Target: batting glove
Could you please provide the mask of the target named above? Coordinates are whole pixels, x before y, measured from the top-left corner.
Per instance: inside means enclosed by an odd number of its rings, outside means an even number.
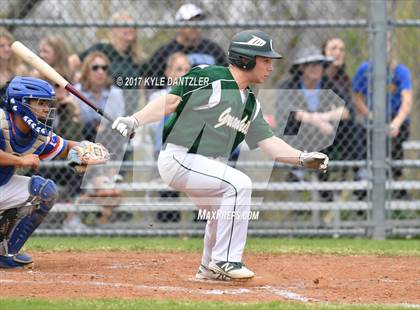
[[[319,170],[324,172],[327,170],[328,166],[329,159],[327,155],[323,153],[317,152],[309,152],[309,153],[304,151],[300,154],[299,159],[299,163],[301,166],[306,168]]]
[[[133,116],[128,116],[130,117],[119,117],[114,121],[111,128],[119,132],[123,137],[131,136],[134,132],[139,126],[138,120]]]

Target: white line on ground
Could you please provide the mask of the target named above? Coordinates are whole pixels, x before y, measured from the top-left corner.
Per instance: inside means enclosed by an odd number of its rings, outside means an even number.
[[[154,290],[158,290],[170,292],[179,292],[209,295],[236,295],[247,294],[259,291],[267,292],[283,298],[289,300],[299,301],[303,303],[321,301],[313,298],[309,298],[285,289],[269,286],[229,289],[224,290],[216,289],[209,290],[201,289],[192,289],[183,287],[167,286],[156,286],[120,283],[116,283],[93,281],[68,281],[64,280],[54,281],[24,280],[0,279],[0,284],[5,284],[20,285],[24,284],[39,285],[55,285],[59,284],[92,286],[103,287],[128,288]],[[420,304],[404,303],[398,304],[385,304],[388,306],[398,306],[406,308],[413,308],[420,309]],[[41,272],[37,272],[37,274],[44,274]]]
[[[54,281],[24,280],[18,280],[0,279],[0,283],[9,284],[26,284],[49,285],[55,285],[59,284],[72,285],[86,285],[103,287],[126,288],[144,289],[151,290],[159,290],[173,292],[182,292],[199,294],[212,295],[221,295],[223,294],[232,295],[244,294],[252,292],[248,289],[243,288],[222,290],[216,289],[211,290],[199,289],[191,289],[182,287],[168,286],[158,286],[144,285],[121,283],[116,283],[93,281],[79,281],[75,280],[71,281],[63,280]]]
[[[306,297],[288,290],[282,289],[277,288],[269,286],[263,286],[262,289],[264,289],[273,294],[290,300],[305,302],[314,301],[318,301],[315,299]]]
[[[131,288],[149,290],[158,290],[170,292],[181,292],[197,294],[212,295],[237,295],[248,294],[259,291],[267,292],[286,299],[304,302],[313,301],[315,299],[310,299],[290,291],[269,286],[243,288],[227,289],[212,289],[208,290],[204,289],[192,289],[183,287],[169,286],[159,286],[136,284],[120,283],[116,283],[97,281],[84,281],[74,280],[70,281],[66,280],[47,281],[33,280],[22,280],[0,279],[0,284],[19,284],[54,285],[60,284],[71,285],[106,287],[123,288]],[[43,273],[37,272],[38,275]]]

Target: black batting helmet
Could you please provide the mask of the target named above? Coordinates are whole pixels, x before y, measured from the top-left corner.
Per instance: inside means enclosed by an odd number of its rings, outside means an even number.
[[[255,67],[256,61],[256,56],[261,56],[279,59],[283,57],[273,49],[273,45],[271,37],[263,31],[255,30],[247,30],[235,34],[231,40],[228,52],[230,63],[244,70],[250,70]]]

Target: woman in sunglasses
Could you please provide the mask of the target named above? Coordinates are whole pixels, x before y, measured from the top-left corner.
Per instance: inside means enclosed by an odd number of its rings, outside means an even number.
[[[114,85],[109,71],[110,67],[110,62],[107,56],[103,52],[95,51],[89,54],[84,60],[81,69],[81,74],[80,81],[75,87],[100,108],[114,118],[125,115],[125,104],[122,90]],[[106,197],[106,201],[102,201],[105,207],[102,211],[99,221],[99,225],[106,225],[114,207],[118,206],[121,193],[118,189],[113,188],[112,184],[119,176],[113,167],[109,168],[105,167],[91,169],[86,175],[90,190],[79,198],[86,199]],[[119,150],[124,154],[125,150],[120,138],[111,131],[109,122],[84,103],[80,101],[80,116],[83,128],[82,135],[82,140],[89,140],[101,143],[110,150]],[[113,159],[118,160],[114,155]]]
[[[99,108],[103,109],[114,118],[124,115],[125,111],[125,107],[122,90],[114,86],[113,85],[109,72],[110,62],[107,56],[101,52],[96,51],[89,54],[84,60],[82,65],[80,81],[76,86],[77,89],[82,92],[85,96],[96,104]],[[92,109],[84,103],[80,102],[81,120],[84,126],[84,133],[83,135],[86,140],[95,139],[99,129],[100,132],[106,125],[106,120],[104,119]],[[102,122],[104,126],[100,126]]]

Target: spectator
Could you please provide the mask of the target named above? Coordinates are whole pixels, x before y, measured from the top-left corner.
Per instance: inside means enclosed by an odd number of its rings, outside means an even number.
[[[278,131],[280,136],[284,136],[284,140],[295,147],[304,149],[308,151],[322,150],[333,158],[339,157],[338,140],[333,143],[337,127],[337,136],[342,135],[344,126],[343,122],[348,120],[350,115],[348,108],[342,102],[340,98],[344,97],[324,72],[324,68],[332,62],[331,58],[325,57],[317,47],[309,47],[300,50],[290,69],[291,77],[281,82],[278,88],[283,90],[280,95],[277,110]],[[298,181],[303,179],[302,171],[295,170],[289,175],[289,179]],[[332,192],[324,191],[320,193],[323,200],[332,201]],[[318,177],[323,180],[327,180],[329,174],[323,174]],[[340,97],[332,96],[332,92],[321,92],[330,89]]]
[[[412,106],[412,86],[410,70],[404,65],[398,62],[398,58],[395,49],[396,44],[391,44],[391,39],[389,36],[388,44],[388,48],[394,47],[394,49],[389,51],[390,60],[387,66],[388,78],[387,109],[389,124],[389,134],[391,138],[391,158],[399,160],[404,158],[402,143],[409,138],[410,132],[410,114]],[[369,74],[371,74],[370,65],[367,61],[360,65],[353,78],[353,89],[355,96],[355,105],[358,112],[369,122],[372,118],[372,97],[368,96]],[[394,191],[395,198],[400,199],[408,199],[408,194],[406,190]],[[392,173],[393,179],[398,181],[402,176],[402,168],[393,168]]]
[[[191,69],[191,65],[188,58],[183,52],[177,52],[171,55],[170,55],[167,61],[164,73],[165,77],[168,78],[168,81],[175,81],[179,78],[185,74]],[[154,151],[156,158],[160,151],[161,146],[162,142],[162,136],[163,124],[170,116],[168,115],[160,122],[154,127],[155,131],[154,137],[155,137]],[[166,89],[155,91],[151,94],[149,98],[149,102],[154,99],[165,94],[169,93],[173,85],[169,85]]]
[[[105,229],[111,221],[111,216],[114,208],[118,207],[120,204],[122,196],[122,192],[114,187],[115,183],[121,181],[120,175],[115,175],[115,172],[113,168],[103,168],[91,167],[88,178],[88,189],[84,194],[80,196],[80,201],[92,203],[103,206],[99,216],[98,226]]]
[[[75,141],[81,141],[81,135],[80,110],[79,105],[75,98],[62,88],[55,86],[55,93],[56,97],[55,106],[55,115],[53,123],[54,132],[60,136],[64,135]],[[71,168],[67,166],[53,167],[41,167],[39,173],[41,175],[46,178],[49,178],[55,181],[58,187],[60,201],[68,202],[72,202],[80,192],[80,187],[81,179]],[[74,221],[79,220],[75,218]]]
[[[110,74],[113,79],[119,76],[126,77],[132,76],[134,77],[141,76],[141,72],[142,68],[141,63],[141,54],[138,42],[136,29],[132,27],[114,27],[108,32],[107,41],[97,43],[86,50],[77,55],[71,55],[70,62],[73,68],[79,69],[82,61],[86,58],[88,54],[94,51],[99,51],[105,54],[110,61]],[[134,22],[133,17],[127,12],[121,11],[114,14],[112,17],[112,22],[125,22],[130,23]]]
[[[336,159],[345,160],[362,160],[366,158],[366,132],[362,125],[356,122],[356,114],[352,98],[352,83],[350,78],[346,71],[345,59],[346,53],[344,41],[340,38],[336,37],[331,37],[325,41],[322,47],[324,56],[333,57],[333,62],[324,70],[328,78],[333,84],[335,89],[339,90],[339,94],[345,102],[345,105],[349,111],[349,118],[346,120],[341,120],[340,128],[343,128],[338,132],[333,146],[338,149]],[[359,169],[354,169],[355,175],[355,179],[361,179],[358,175]],[[357,192],[356,195],[358,196],[361,194]]]
[[[114,85],[122,88],[127,77],[140,77],[144,75],[144,65],[141,64],[141,52],[137,36],[137,30],[132,27],[113,27],[108,32],[106,41],[97,43],[87,49],[79,54],[70,55],[70,62],[73,69],[79,70],[82,61],[93,51],[99,51],[106,55],[110,62],[109,75],[115,81]],[[132,110],[137,110],[139,98],[139,94],[138,90],[124,91],[124,98],[127,105],[127,113]],[[112,16],[112,22],[123,22],[130,23],[134,22],[134,18],[126,11],[119,11]],[[130,85],[131,88],[135,87],[137,85]],[[119,81],[123,81],[122,85]],[[119,76],[122,79],[118,80]]]
[[[80,110],[79,105],[75,98],[62,88],[55,86],[56,97],[55,114],[53,125],[54,129],[57,134],[66,136],[73,140],[81,141],[81,133]],[[72,83],[74,74],[70,68],[68,60],[69,54],[69,50],[66,41],[61,37],[54,35],[50,35],[40,40],[39,46],[39,53],[40,57],[66,79]],[[75,199],[80,192],[80,177],[75,174],[69,167],[56,167],[42,168],[41,166],[40,172],[44,177],[53,179],[57,183],[60,195],[60,200],[69,202]],[[46,79],[38,70],[32,70],[31,75],[42,79]],[[48,81],[53,85],[56,83]]]
[[[81,70],[80,83],[74,85],[81,93],[114,118],[125,114],[125,105],[122,90],[112,85],[112,81],[108,71],[110,66],[110,62],[106,55],[98,51],[93,51],[84,59]],[[80,116],[83,129],[82,134],[82,139],[86,140],[91,139],[101,143],[110,150],[117,150],[124,153],[124,142],[109,129],[108,122],[87,105],[82,102],[79,105],[81,111]],[[95,167],[95,170],[87,174],[88,186],[92,189],[80,198],[100,198],[109,197],[111,201],[107,200],[101,216],[100,223],[104,224],[109,218],[112,208],[118,206],[119,200],[112,199],[121,197],[121,192],[112,187],[114,179],[120,176],[111,168],[106,168],[100,169]],[[79,226],[81,222],[73,215],[69,215],[65,224],[66,227]]]
[[[69,51],[68,46],[66,42],[62,37],[54,35],[50,35],[42,39],[39,44],[39,54],[41,58],[58,72],[69,81],[73,84],[74,72],[70,69],[69,60]],[[44,78],[36,69],[31,74],[39,78]]]
[[[82,132],[82,127],[80,119],[80,107],[74,96],[68,94],[63,88],[56,87],[56,94],[57,104],[55,122],[54,128],[57,133],[65,134],[73,139],[81,140]],[[119,204],[119,199],[122,196],[120,191],[113,188],[104,188],[104,185],[112,185],[111,177],[105,175],[101,169],[95,167],[94,170],[98,173],[98,177],[92,178],[92,186],[95,190],[88,191],[80,196],[80,201],[89,201],[90,198],[95,198],[94,202],[99,204],[104,207],[100,213],[99,224],[105,226],[108,222],[114,207]],[[81,178],[68,167],[58,168],[56,175],[49,174],[49,178],[55,179],[60,189],[60,197],[66,201],[73,201],[80,192]],[[79,217],[69,211],[65,224],[65,228],[88,228],[82,222]],[[110,203],[108,196],[113,198]]]
[[[166,78],[168,78],[168,81],[175,81],[182,76],[188,72],[191,68],[188,57],[183,53],[177,52],[169,56],[164,73]],[[157,159],[161,148],[162,142],[162,136],[163,128],[165,121],[169,119],[171,115],[167,115],[158,123],[153,125],[154,131],[154,151],[155,159]],[[159,211],[157,214],[158,221],[165,222],[179,222],[181,215],[179,211]],[[168,88],[156,91],[151,94],[149,98],[149,102],[153,100],[158,97],[168,93],[171,89],[171,85],[168,85]],[[175,191],[165,191],[159,193],[161,198],[179,198],[179,192]]]
[[[122,90],[112,85],[112,80],[109,74],[110,62],[106,55],[98,51],[94,51],[85,58],[82,65],[80,82],[74,86],[100,108],[104,109],[108,114],[115,118],[125,114],[125,105]],[[107,122],[96,112],[84,103],[80,102],[81,120],[84,128],[83,137],[86,140],[90,138],[94,139],[98,132],[102,132],[106,126],[100,126],[102,122]]]
[[[192,67],[203,64],[227,66],[226,56],[222,48],[214,42],[202,36],[201,29],[194,27],[179,28],[176,38],[167,44],[157,49],[157,50],[151,58],[149,62],[148,76],[164,77],[165,64],[167,63],[168,57],[176,52],[182,52],[186,54]],[[177,12],[175,17],[177,21],[192,21],[201,20],[205,18],[203,10],[194,4],[189,3],[181,6]]]
[[[324,42],[322,46],[322,52],[324,56],[332,58],[332,63],[325,68],[325,73],[330,81],[334,84],[335,88],[339,89],[341,94],[346,102],[346,106],[350,109],[351,114],[353,114],[354,110],[351,103],[352,101],[351,79],[346,71],[345,59],[346,55],[345,45],[344,41],[340,38],[336,37],[331,37]]]
[[[11,46],[14,41],[13,35],[4,28],[0,28],[0,90],[4,88],[5,90],[6,83],[11,80],[14,76],[19,75],[27,75],[27,69],[16,55],[14,55],[12,51]],[[0,91],[0,94],[3,94],[3,91]]]
[[[56,96],[56,107],[55,109],[56,117],[54,121],[54,127],[58,134],[67,136],[72,139],[80,140],[81,136],[80,133],[81,129],[80,122],[80,108],[76,98],[70,95],[65,89],[55,86]],[[74,72],[70,68],[68,59],[69,55],[69,50],[66,42],[62,37],[51,35],[42,39],[39,44],[39,54],[42,59],[53,68],[69,82],[73,83]],[[47,79],[38,71],[33,69],[32,75],[38,78]],[[54,84],[51,80],[50,83]]]
[[[56,97],[56,115],[54,121],[54,127],[55,131],[59,134],[65,134],[72,139],[77,139],[77,141],[81,140],[82,136],[81,132],[82,128],[80,117],[80,107],[79,103],[75,97],[71,95],[64,89],[55,85]]]

